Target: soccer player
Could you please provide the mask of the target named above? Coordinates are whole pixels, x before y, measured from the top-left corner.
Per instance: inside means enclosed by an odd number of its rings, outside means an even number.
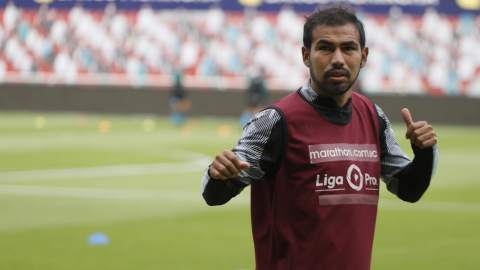
[[[266,104],[267,98],[267,90],[265,86],[265,76],[263,68],[258,70],[257,74],[254,74],[250,80],[250,84],[246,91],[245,95],[245,99],[246,107],[244,111],[240,117],[240,125],[242,129],[248,122],[252,116],[262,110]]]
[[[188,117],[188,113],[191,109],[191,104],[187,97],[187,93],[185,88],[182,83],[183,78],[185,71],[178,62],[176,64],[176,68],[173,73],[173,78],[175,83],[172,89],[171,93],[171,97],[169,103],[171,109],[170,114],[170,121],[173,126],[178,127],[186,123]]]
[[[380,179],[385,182],[388,190],[407,202],[417,202],[427,189],[435,171],[438,158],[437,139],[431,126],[423,121],[414,123],[408,109],[403,109],[401,113],[407,126],[406,136],[410,141],[415,157],[412,161],[405,155],[396,140],[388,119],[380,108],[366,97],[350,90],[367,60],[368,49],[365,45],[365,32],[352,7],[340,5],[320,9],[307,18],[304,28],[302,54],[304,63],[310,70],[310,77],[300,89],[255,115],[246,126],[234,150],[225,150],[217,156],[205,173],[202,183],[203,197],[209,205],[222,205],[237,195],[247,186],[251,185],[251,215],[257,270],[325,269],[330,270],[370,270],[372,248],[377,210]]]

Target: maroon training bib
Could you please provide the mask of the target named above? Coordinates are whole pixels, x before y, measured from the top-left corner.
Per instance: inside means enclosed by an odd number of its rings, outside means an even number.
[[[311,105],[296,92],[273,104],[283,115],[287,129],[287,139],[285,159],[275,179],[269,182],[263,179],[255,181],[251,188],[251,204],[252,226],[255,248],[257,270],[317,270],[369,270],[370,266],[378,200],[380,176],[380,151],[378,133],[378,121],[375,106],[369,99],[354,92],[351,93],[352,118],[348,124],[344,126],[333,124],[324,119]]]

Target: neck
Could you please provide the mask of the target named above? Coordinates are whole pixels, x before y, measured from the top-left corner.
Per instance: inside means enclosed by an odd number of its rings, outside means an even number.
[[[313,89],[318,95],[323,96],[330,97],[334,99],[339,107],[342,108],[347,102],[350,96],[351,90],[351,88],[341,95],[333,95],[324,91],[311,79],[311,85]]]

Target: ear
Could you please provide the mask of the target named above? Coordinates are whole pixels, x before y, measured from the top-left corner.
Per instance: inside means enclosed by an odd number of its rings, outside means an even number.
[[[362,50],[362,57],[361,68],[362,68],[366,65],[367,61],[368,53],[369,53],[369,49],[370,48],[366,47]]]
[[[309,67],[310,63],[309,60],[309,49],[304,46],[302,46],[302,52],[303,62],[306,67]]]

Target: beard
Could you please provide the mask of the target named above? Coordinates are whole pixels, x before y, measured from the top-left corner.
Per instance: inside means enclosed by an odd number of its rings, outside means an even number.
[[[351,72],[343,67],[335,67],[324,72],[323,75],[323,80],[319,81],[313,69],[310,61],[310,75],[312,79],[319,88],[327,93],[331,95],[337,95],[337,96],[345,94],[353,85],[357,79],[360,71],[360,69],[353,80],[350,80],[347,84],[339,83],[330,83],[326,82],[327,78],[328,78],[330,73],[335,70],[343,70],[346,74],[346,78],[349,79],[351,78]],[[360,65],[361,67],[361,62]]]

